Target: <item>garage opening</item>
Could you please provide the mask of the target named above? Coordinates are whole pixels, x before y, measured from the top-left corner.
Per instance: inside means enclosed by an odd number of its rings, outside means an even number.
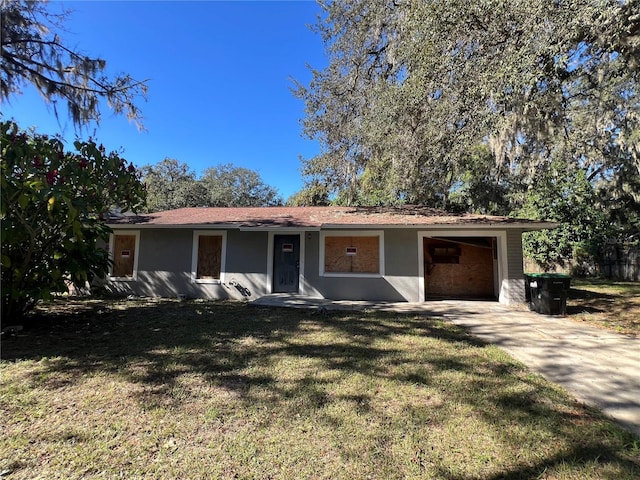
[[[475,299],[482,300],[497,299],[496,288],[497,264],[497,243],[495,237],[424,237],[423,244],[425,299]]]

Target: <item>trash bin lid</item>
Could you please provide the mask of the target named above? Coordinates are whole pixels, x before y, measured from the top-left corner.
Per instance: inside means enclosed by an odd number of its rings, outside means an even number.
[[[557,273],[525,273],[524,275],[528,277],[537,278],[559,278],[564,279],[571,278],[571,276],[567,274]]]

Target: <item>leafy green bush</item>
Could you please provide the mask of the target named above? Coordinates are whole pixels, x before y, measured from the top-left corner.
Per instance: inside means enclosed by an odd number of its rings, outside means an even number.
[[[557,265],[564,266],[578,258],[582,261],[595,258],[600,247],[611,233],[612,229],[605,211],[599,207],[597,195],[584,170],[569,168],[564,162],[554,162],[547,169],[540,171],[526,198],[524,206],[515,213],[518,217],[560,222],[559,228],[525,233],[523,237],[523,249],[525,257],[533,259],[537,264],[545,269],[550,269]]]
[[[144,204],[144,191],[134,166],[114,152],[107,153],[102,145],[98,146],[93,140],[73,142],[77,153],[66,152],[60,139],[23,131],[12,121],[0,122],[1,166],[1,193],[0,216],[2,250],[1,254],[2,308],[3,319],[20,316],[33,306],[37,300],[50,298],[53,293],[66,291],[69,282],[82,286],[96,276],[104,276],[109,267],[108,253],[99,246],[98,239],[107,242],[110,230],[103,221],[110,208],[115,206],[135,210]]]

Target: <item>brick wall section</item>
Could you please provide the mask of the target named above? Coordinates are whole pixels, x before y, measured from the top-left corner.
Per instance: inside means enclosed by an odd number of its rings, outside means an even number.
[[[484,248],[463,244],[449,244],[462,249],[458,264],[439,263],[434,264],[429,253],[430,247],[436,245],[446,245],[441,241],[425,238],[424,245],[426,298],[441,297],[457,297],[461,298],[472,297],[494,297],[494,280],[493,251],[489,248]]]

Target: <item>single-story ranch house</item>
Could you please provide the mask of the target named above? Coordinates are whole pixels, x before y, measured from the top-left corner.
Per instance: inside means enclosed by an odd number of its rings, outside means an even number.
[[[266,207],[244,208],[185,208],[143,215],[114,217],[108,222],[113,231],[109,246],[113,267],[104,285],[110,292],[148,296],[223,299],[254,299],[273,293],[300,295],[338,300],[366,300],[419,302],[435,299],[496,299],[503,303],[525,302],[525,286],[523,274],[522,232],[557,227],[555,223],[470,214],[449,214],[428,208],[408,207]]]

